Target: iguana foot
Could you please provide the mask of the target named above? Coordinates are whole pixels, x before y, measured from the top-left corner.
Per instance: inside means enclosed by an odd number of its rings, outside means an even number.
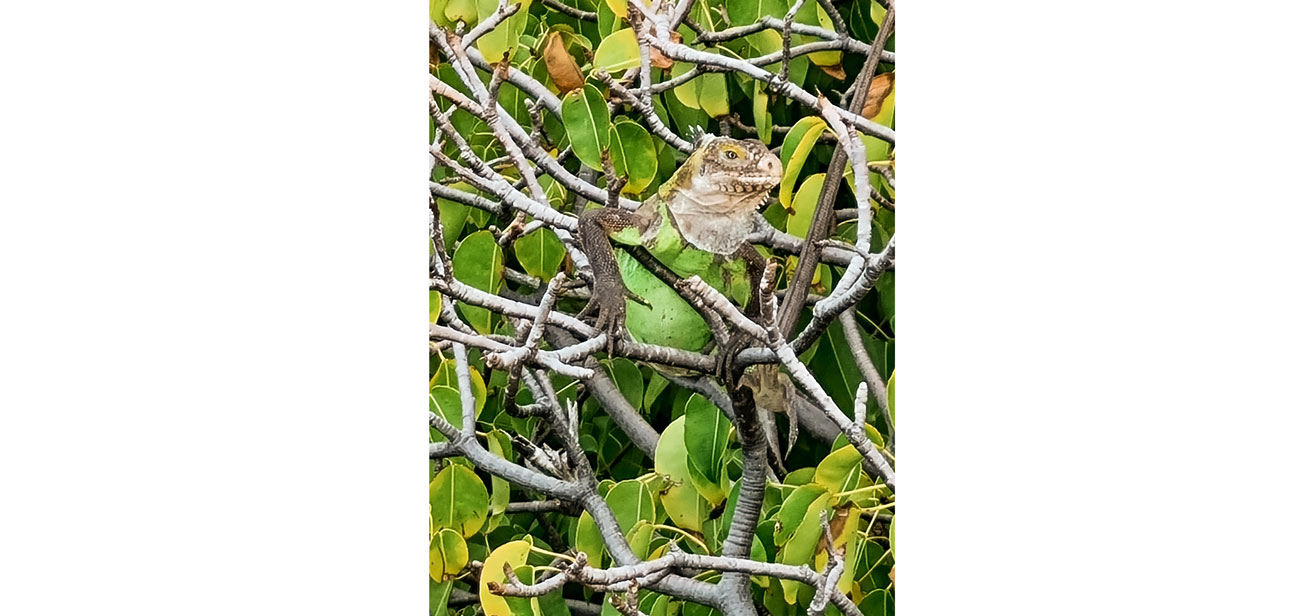
[[[593,326],[597,331],[597,335],[603,333],[607,336],[606,343],[606,351],[609,355],[613,355],[617,340],[621,338],[625,331],[626,311],[625,291],[620,289],[612,289],[603,285],[596,285],[588,304],[575,316],[579,319],[585,319],[594,311],[596,316]]]

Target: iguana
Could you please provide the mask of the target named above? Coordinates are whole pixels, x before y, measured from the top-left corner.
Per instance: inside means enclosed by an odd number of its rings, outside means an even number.
[[[579,214],[579,239],[593,269],[592,299],[578,316],[597,312],[595,326],[613,341],[624,328],[637,341],[694,351],[704,349],[712,336],[706,323],[679,295],[621,249],[616,255],[611,242],[628,246],[642,246],[658,261],[680,277],[696,275],[744,308],[746,316],[758,315],[757,288],[766,262],[746,239],[754,227],[754,213],[782,178],[782,162],[759,141],[702,135],[696,138],[696,149],[663,185],[634,212],[615,208],[594,208]],[[786,411],[788,379],[774,366],[762,366],[744,378],[753,384],[759,407],[765,411],[764,432],[779,468],[781,458],[770,411]],[[790,446],[797,436],[796,417],[791,413]]]

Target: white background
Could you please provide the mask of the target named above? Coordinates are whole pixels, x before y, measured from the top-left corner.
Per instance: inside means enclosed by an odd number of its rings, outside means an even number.
[[[0,11],[0,298],[0,422],[0,612],[12,614],[420,614],[425,608],[426,67],[427,13],[422,0],[378,3],[236,1],[220,3],[124,2],[7,3]],[[899,346],[900,614],[1261,614],[1294,612],[1296,440],[1296,174],[1295,13],[1260,2],[976,3],[902,0],[899,14]]]

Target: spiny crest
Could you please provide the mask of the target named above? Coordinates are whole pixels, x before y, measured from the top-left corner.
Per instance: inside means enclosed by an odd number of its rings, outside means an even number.
[[[692,125],[687,128],[688,136],[692,143],[693,149],[698,150],[717,137],[706,132],[701,126],[696,125]]]

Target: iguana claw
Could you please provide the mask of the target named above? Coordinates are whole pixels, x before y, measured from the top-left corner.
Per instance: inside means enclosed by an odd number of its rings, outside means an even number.
[[[620,339],[625,330],[626,312],[626,290],[619,288],[609,288],[614,285],[596,284],[593,289],[592,295],[587,305],[578,313],[577,318],[584,319],[594,311],[597,315],[593,325],[598,335],[602,333],[606,334],[606,352],[612,356],[616,345],[616,340]]]

